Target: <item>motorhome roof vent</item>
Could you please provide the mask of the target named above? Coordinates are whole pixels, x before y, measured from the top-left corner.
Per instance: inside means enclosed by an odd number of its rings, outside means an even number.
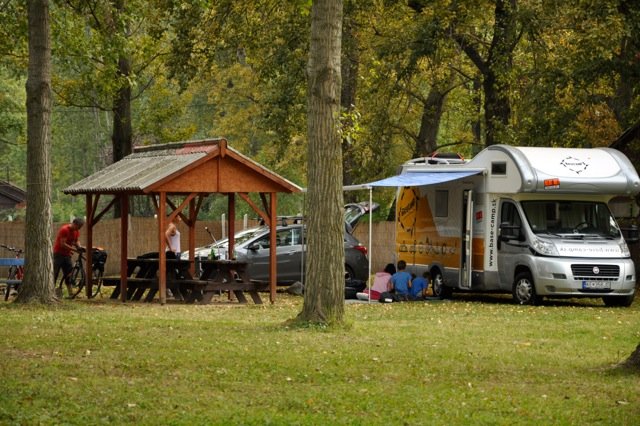
[[[447,152],[434,152],[428,156],[424,157],[415,158],[408,161],[404,164],[411,165],[420,165],[429,164],[433,165],[440,164],[463,164],[467,162],[460,154]]]

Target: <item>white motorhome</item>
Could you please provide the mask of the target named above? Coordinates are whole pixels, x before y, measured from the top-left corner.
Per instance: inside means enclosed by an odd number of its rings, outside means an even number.
[[[607,306],[629,306],[633,302],[636,282],[635,271],[628,247],[607,204],[615,196],[635,196],[640,190],[640,178],[630,161],[619,151],[607,148],[588,149],[523,147],[495,145],[485,149],[469,161],[443,158],[418,158],[405,163],[399,176],[396,217],[396,252],[398,260],[405,260],[409,270],[417,274],[429,270],[436,296],[449,297],[453,291],[510,292],[519,304],[536,304],[544,297],[600,297]]]

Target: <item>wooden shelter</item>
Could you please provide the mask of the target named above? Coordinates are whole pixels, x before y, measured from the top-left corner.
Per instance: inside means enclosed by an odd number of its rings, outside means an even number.
[[[26,192],[20,188],[13,185],[7,181],[0,181],[0,210],[5,209],[11,209],[23,207],[25,206],[26,198]]]
[[[275,247],[277,192],[290,193],[302,191],[300,187],[260,165],[228,146],[227,141],[221,138],[208,140],[190,141],[133,148],[134,152],[121,160],[63,190],[65,194],[86,195],[87,227],[87,281],[91,283],[91,259],[93,242],[92,227],[119,201],[121,224],[120,292],[122,301],[126,301],[129,197],[139,195],[146,195],[150,197],[157,212],[158,224],[159,281],[160,303],[166,303],[166,258],[164,233],[168,224],[178,215],[189,228],[188,243],[193,269],[195,238],[195,226],[200,208],[205,197],[213,193],[225,194],[228,198],[228,216],[229,253],[234,253],[235,217],[236,195],[244,200],[270,227],[271,247]],[[270,252],[270,301],[275,302],[276,282],[276,264],[275,249]],[[111,196],[107,205],[98,212],[99,200],[104,196]],[[259,193],[261,206],[249,199],[249,193]]]

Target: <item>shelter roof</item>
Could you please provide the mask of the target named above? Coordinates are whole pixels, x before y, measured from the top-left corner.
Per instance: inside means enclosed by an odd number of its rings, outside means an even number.
[[[26,201],[26,192],[20,188],[17,187],[8,182],[4,181],[0,181],[0,208],[13,208],[22,203]]]
[[[158,192],[181,193],[282,192],[288,193],[301,191],[300,187],[275,173],[228,146],[225,139],[215,139],[180,142],[139,147],[135,147],[133,153],[101,170],[64,189],[63,192],[69,194],[127,193],[132,195]]]

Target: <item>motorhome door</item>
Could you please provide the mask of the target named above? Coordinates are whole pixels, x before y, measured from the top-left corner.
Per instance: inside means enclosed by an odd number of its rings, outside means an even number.
[[[473,190],[465,190],[463,193],[463,221],[462,234],[463,247],[461,260],[462,266],[460,269],[460,287],[462,288],[471,289],[472,279],[472,256],[473,220],[473,213],[474,209],[473,202]]]
[[[510,289],[514,279],[515,266],[522,253],[528,251],[528,246],[523,240],[523,230],[522,232],[523,221],[515,203],[510,200],[501,200],[499,224],[500,223],[498,250],[498,268],[500,280],[500,288],[505,289]]]

